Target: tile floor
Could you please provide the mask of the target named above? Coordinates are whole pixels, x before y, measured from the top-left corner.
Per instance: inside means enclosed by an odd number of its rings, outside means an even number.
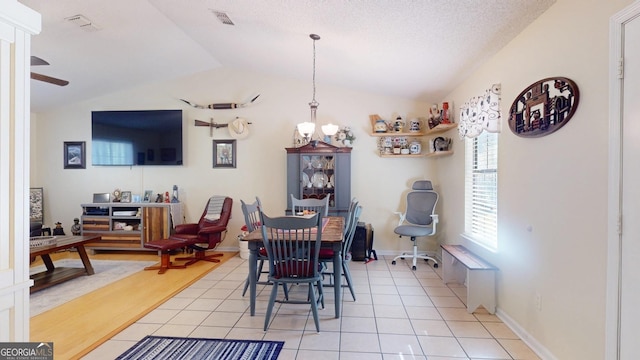
[[[333,288],[325,288],[325,309],[320,311],[320,333],[316,332],[309,305],[276,304],[273,320],[268,331],[263,331],[264,315],[271,287],[259,284],[256,316],[250,316],[248,295],[242,298],[242,291],[248,268],[247,262],[239,257],[231,259],[87,355],[83,359],[114,359],[146,335],[242,339],[257,339],[285,341],[284,348],[278,359],[338,359],[342,360],[361,359],[424,359],[428,360],[463,359],[540,359],[534,352],[497,317],[481,309],[473,314],[468,314],[464,306],[465,288],[459,284],[446,286],[441,282],[440,269],[434,269],[425,263],[419,263],[417,272],[403,261],[391,266],[391,257],[382,257],[369,263],[351,262],[351,266],[357,301],[353,300],[348,289],[344,288],[342,318],[334,319]]]

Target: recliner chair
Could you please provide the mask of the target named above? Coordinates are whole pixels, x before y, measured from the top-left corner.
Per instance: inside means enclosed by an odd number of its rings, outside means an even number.
[[[394,231],[397,235],[410,237],[413,244],[413,250],[411,254],[407,253],[397,256],[392,260],[392,265],[395,265],[398,258],[404,259],[407,257],[412,257],[412,269],[416,270],[417,259],[423,259],[428,262],[430,260],[434,262],[434,268],[438,267],[437,260],[426,254],[418,254],[416,239],[417,237],[432,236],[436,235],[436,226],[439,220],[438,215],[434,212],[439,196],[433,189],[431,181],[425,180],[414,181],[412,189],[406,196],[406,209],[404,213],[398,212],[393,212],[401,217],[398,224]]]
[[[170,236],[170,239],[184,241],[186,246],[194,250],[195,254],[191,257],[179,258],[175,260],[188,260],[185,265],[189,265],[198,261],[203,260],[213,262],[220,262],[215,258],[223,255],[221,254],[215,254],[207,255],[205,251],[213,249],[222,241],[227,230],[227,225],[231,215],[232,205],[233,201],[230,197],[218,196],[214,196],[209,199],[198,223],[192,223],[176,225],[175,229],[175,233]],[[206,247],[201,245],[206,243]]]

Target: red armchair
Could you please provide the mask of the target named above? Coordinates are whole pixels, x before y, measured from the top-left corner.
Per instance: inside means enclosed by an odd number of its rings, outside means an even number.
[[[209,204],[214,198],[209,199],[198,223],[193,223],[176,225],[175,229],[175,233],[171,235],[171,239],[184,241],[189,248],[193,249],[195,253],[192,257],[178,258],[175,260],[188,260],[185,265],[189,265],[198,261],[203,260],[213,262],[220,262],[215,258],[223,255],[221,254],[213,254],[207,255],[206,251],[214,248],[222,241],[227,230],[227,225],[231,215],[232,206],[233,200],[227,196],[224,200],[219,218],[215,219],[207,219]]]

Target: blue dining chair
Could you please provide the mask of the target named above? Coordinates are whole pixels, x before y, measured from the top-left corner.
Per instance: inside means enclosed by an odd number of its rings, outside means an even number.
[[[319,260],[319,252],[321,243],[322,217],[318,214],[309,218],[287,216],[270,218],[262,212],[260,214],[264,247],[267,251],[269,270],[268,280],[273,283],[272,289],[265,315],[264,331],[268,329],[273,309],[275,303],[310,304],[317,332],[320,332],[318,313],[318,303],[324,308],[324,301],[322,287],[322,278],[318,268]],[[277,301],[278,288],[281,286],[285,287],[295,284],[308,284],[308,291],[305,299],[298,299],[294,297],[294,293],[289,290],[288,295]]]

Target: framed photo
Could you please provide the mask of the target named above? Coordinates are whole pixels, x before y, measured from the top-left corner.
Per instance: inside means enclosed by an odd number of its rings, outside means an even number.
[[[213,140],[213,168],[236,168],[236,140]]]
[[[123,191],[121,194],[121,202],[124,203],[130,203],[132,200],[132,195],[131,191]]]
[[[34,223],[35,222],[43,224],[44,222],[43,194],[43,187],[37,188],[30,188],[30,222]]]
[[[64,169],[86,169],[86,159],[85,142],[83,141],[81,142],[64,142],[63,154],[64,156]]]
[[[145,190],[144,195],[142,201],[143,202],[147,203],[151,202],[152,199],[151,199],[153,195],[153,191],[151,190]]]

